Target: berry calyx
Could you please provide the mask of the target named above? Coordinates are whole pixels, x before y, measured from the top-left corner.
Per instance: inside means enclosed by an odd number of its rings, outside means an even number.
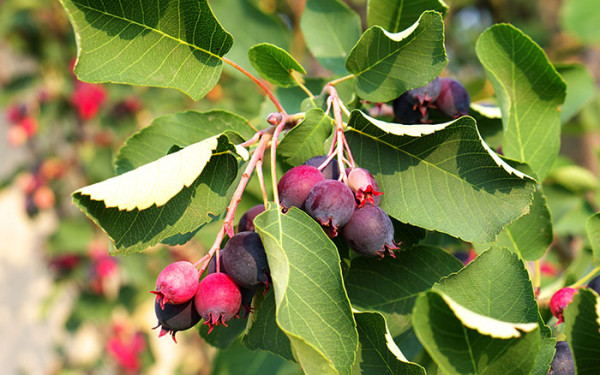
[[[199,273],[192,263],[187,261],[179,261],[170,264],[162,270],[157,279],[156,284],[156,290],[150,292],[156,295],[156,300],[164,310],[166,304],[180,304],[188,301],[192,299],[196,293],[199,283]]]
[[[182,304],[168,304],[163,307],[158,301],[155,301],[155,313],[158,320],[158,325],[152,329],[160,328],[159,338],[167,334],[167,333],[171,334],[173,341],[177,342],[175,335],[176,332],[186,330],[197,324],[200,320],[200,316],[196,309],[192,299]]]
[[[228,326],[225,323],[238,314],[241,306],[241,294],[239,288],[231,278],[224,273],[219,272],[208,275],[200,282],[198,289],[194,298],[195,307],[198,313],[204,320],[204,324],[209,326],[209,334],[215,325],[220,325]]]
[[[351,189],[345,184],[337,180],[323,180],[315,185],[311,190],[306,199],[305,206],[305,211],[322,225],[326,233],[332,238],[337,236],[339,228],[343,227],[350,220],[355,207],[355,199]]]
[[[384,194],[378,190],[379,188],[375,179],[370,172],[362,168],[348,168],[346,172],[348,176],[348,185],[353,192],[360,208],[368,202],[374,205],[379,205],[380,200],[379,196]]]
[[[573,297],[579,290],[569,287],[565,287],[555,292],[550,301],[550,309],[552,313],[558,320],[557,325],[563,322],[564,320],[563,312],[567,305],[572,301]]]
[[[383,257],[387,255],[395,257],[394,250],[399,249],[394,242],[394,229],[390,218],[380,207],[369,204],[367,204],[362,207],[356,209],[353,214],[350,220],[343,229],[343,236],[351,249],[362,255]]]

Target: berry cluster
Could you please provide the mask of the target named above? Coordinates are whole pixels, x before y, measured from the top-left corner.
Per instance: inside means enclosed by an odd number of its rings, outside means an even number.
[[[430,122],[429,111],[432,108],[436,109],[439,113],[446,117],[453,118],[457,118],[464,115],[468,115],[470,104],[470,97],[464,86],[459,82],[453,79],[436,77],[435,79],[425,86],[407,91],[393,101],[393,108],[396,121],[403,124],[411,124],[426,123]]]
[[[320,223],[326,233],[331,237],[335,237],[341,232],[351,249],[362,255],[382,257],[386,255],[394,256],[393,250],[398,249],[394,241],[394,230],[390,217],[378,206],[381,193],[375,179],[366,169],[354,167],[346,169],[347,183],[340,181],[338,164],[335,159],[326,164],[327,158],[323,156],[318,156],[307,161],[302,165],[293,168],[284,174],[279,181],[278,186],[282,206],[286,210],[294,206],[303,210]],[[323,171],[318,169],[322,166]]]
[[[259,235],[254,232],[253,219],[264,210],[264,206],[260,205],[248,210],[239,221],[238,233],[231,238],[217,256],[213,256],[207,267],[206,276],[200,280],[200,273],[192,263],[185,261],[176,262],[167,266],[158,276],[155,290],[150,292],[156,295],[155,308],[158,324],[156,328],[161,327],[159,338],[170,332],[175,342],[175,332],[192,328],[202,319],[209,328],[209,334],[215,325],[225,325],[231,319],[238,316],[242,306],[247,316],[251,309],[251,303],[257,289],[264,286],[266,291],[270,283],[270,274],[265,251]],[[220,264],[217,268],[217,258]]]

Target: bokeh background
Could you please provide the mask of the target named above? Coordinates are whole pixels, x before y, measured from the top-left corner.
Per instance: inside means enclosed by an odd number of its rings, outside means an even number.
[[[112,160],[127,137],[151,122],[154,117],[189,109],[205,110],[213,108],[227,109],[260,124],[271,109],[253,83],[226,69],[220,82],[202,101],[195,102],[176,90],[79,82],[72,72],[77,46],[65,11],[57,0],[0,0],[0,188],[0,286],[3,302],[0,306],[0,361],[3,374],[193,374],[230,373],[218,364],[227,359],[204,342],[195,329],[178,333],[178,345],[167,336],[159,340],[153,308],[153,298],[149,293],[161,268],[175,260],[197,260],[211,244],[219,223],[208,226],[185,246],[158,246],[136,255],[115,258],[108,255],[109,243],[105,235],[71,204],[70,195],[75,189],[114,176]],[[564,15],[574,1],[548,0],[450,0],[446,24],[446,41],[450,63],[444,73],[463,82],[474,100],[490,98],[494,94],[475,55],[475,42],[481,31],[497,22],[510,22],[533,38],[556,64],[580,62],[588,69],[580,84],[589,86],[593,94],[582,98],[579,112],[565,125],[560,163],[577,168],[576,180],[552,173],[546,191],[552,212],[556,238],[543,263],[544,285],[563,281],[587,266],[590,257],[581,256],[586,217],[598,210],[598,162],[600,103],[596,92],[600,67],[600,40]],[[328,75],[306,51],[297,26],[304,2],[300,0],[226,0],[227,4],[236,4],[272,16],[290,29],[289,51],[316,77]],[[469,252],[469,244],[434,234],[426,241],[444,244],[444,248],[457,252]],[[244,204],[247,208],[260,201],[258,190],[250,188]],[[364,19],[366,0],[346,0]],[[297,368],[283,368],[279,373],[296,373]],[[224,0],[211,0],[215,5]]]

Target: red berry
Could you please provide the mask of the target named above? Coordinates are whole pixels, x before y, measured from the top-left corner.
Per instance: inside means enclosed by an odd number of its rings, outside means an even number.
[[[313,187],[319,182],[324,180],[325,178],[321,172],[315,167],[308,165],[300,165],[289,170],[282,176],[278,183],[278,188],[281,206],[287,209],[293,206],[303,209],[306,198]]]
[[[199,273],[192,263],[185,261],[179,261],[169,265],[162,270],[157,279],[155,291],[150,292],[157,295],[156,300],[164,310],[166,303],[175,304],[180,304],[188,301],[192,299],[198,289],[199,281]]]
[[[208,275],[201,281],[194,299],[195,306],[197,311],[204,320],[204,324],[209,326],[209,334],[215,325],[222,325],[227,326],[225,323],[238,314],[241,306],[241,294],[239,288],[231,278],[224,273],[214,273]]]
[[[375,205],[379,205],[380,197],[383,193],[379,191],[378,185],[375,179],[370,172],[362,168],[348,168],[346,172],[348,176],[348,185],[354,193],[354,194],[361,208],[367,202]]]
[[[567,305],[572,301],[573,297],[579,290],[570,287],[566,287],[557,291],[552,297],[550,303],[550,309],[552,313],[558,320],[557,325],[563,322],[564,320],[563,312]]]

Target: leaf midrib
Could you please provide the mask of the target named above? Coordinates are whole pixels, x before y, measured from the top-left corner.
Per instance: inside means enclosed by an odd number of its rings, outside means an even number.
[[[195,49],[195,50],[203,52],[222,61],[222,57],[208,50],[202,48],[166,33],[161,30],[145,25],[130,19],[126,18],[97,9],[83,4],[79,2],[72,2],[83,8],[95,12],[99,13],[102,15],[110,17],[123,21],[128,22],[133,25],[147,29],[181,44]]]

